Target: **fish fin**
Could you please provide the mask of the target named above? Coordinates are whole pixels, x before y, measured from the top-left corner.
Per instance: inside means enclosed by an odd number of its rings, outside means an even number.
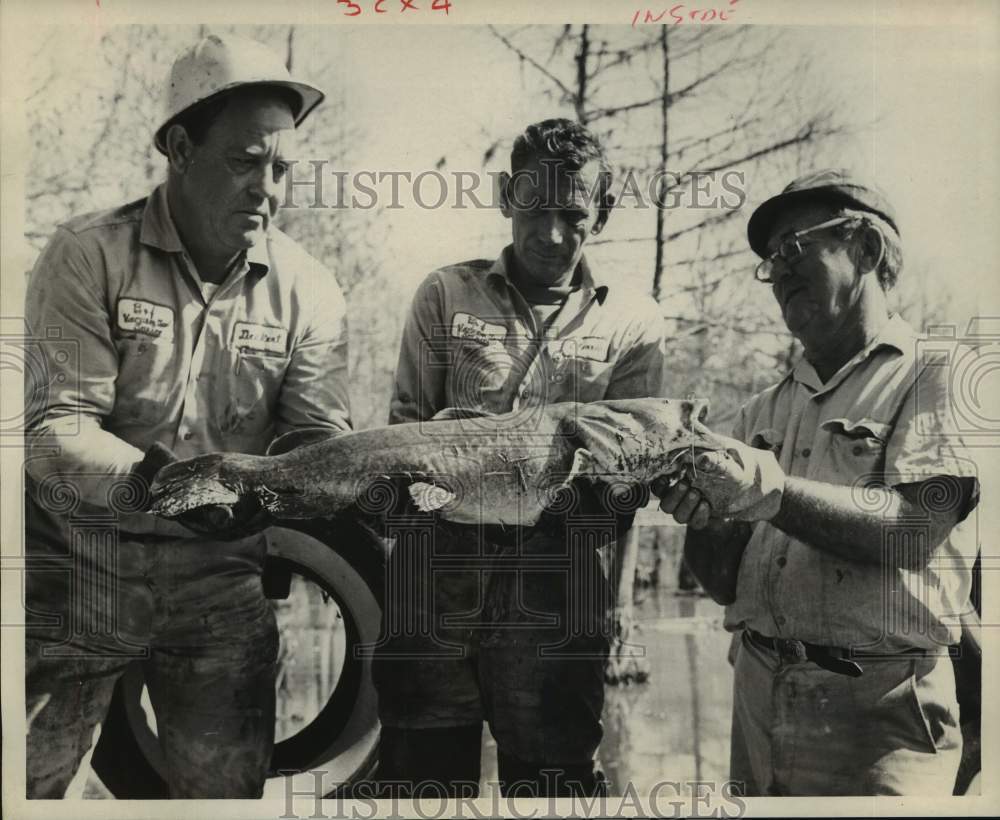
[[[453,407],[449,407],[443,409],[430,418],[431,421],[477,418],[496,415],[486,411],[467,408]]]
[[[426,482],[416,482],[408,486],[409,494],[420,511],[429,512],[441,509],[457,497],[454,493],[442,487]]]

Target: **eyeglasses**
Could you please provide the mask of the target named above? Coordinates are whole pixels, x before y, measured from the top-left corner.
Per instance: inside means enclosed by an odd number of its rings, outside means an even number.
[[[779,261],[786,266],[791,266],[800,261],[804,254],[806,245],[816,243],[817,238],[803,243],[802,237],[814,232],[849,223],[856,224],[863,222],[863,218],[852,216],[846,216],[833,219],[799,231],[782,240],[776,251],[759,263],[755,270],[755,279],[762,283],[772,283],[774,280],[772,276],[775,266]]]

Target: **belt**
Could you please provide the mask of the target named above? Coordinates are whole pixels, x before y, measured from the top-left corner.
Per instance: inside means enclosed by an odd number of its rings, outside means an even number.
[[[859,678],[863,673],[863,667],[850,657],[885,657],[885,653],[867,653],[817,645],[793,639],[768,637],[751,629],[746,629],[748,636],[754,643],[777,653],[784,663],[801,663],[809,661],[830,672]],[[917,648],[895,653],[901,655],[925,655],[927,651]]]

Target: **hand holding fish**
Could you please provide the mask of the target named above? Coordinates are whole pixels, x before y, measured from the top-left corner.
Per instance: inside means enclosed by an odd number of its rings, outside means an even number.
[[[750,447],[734,439],[720,436],[723,449],[682,456],[688,467],[685,475],[672,486],[654,483],[653,489],[661,498],[661,510],[674,515],[678,523],[688,523],[697,530],[704,527],[711,516],[742,521],[766,521],[774,517],[780,508],[784,486],[785,475],[771,451]]]

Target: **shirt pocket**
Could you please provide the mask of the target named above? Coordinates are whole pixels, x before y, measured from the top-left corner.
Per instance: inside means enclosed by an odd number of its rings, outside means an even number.
[[[571,347],[559,347],[558,342],[554,348],[551,344],[547,349],[546,374],[550,384],[550,401],[574,401],[587,402],[615,398],[642,396],[647,394],[648,373],[635,371],[629,378],[624,378],[614,385],[613,396],[608,390],[615,375],[614,370],[617,362],[599,360],[595,357],[577,355]]]
[[[169,416],[172,412],[171,397],[177,388],[176,348],[171,340],[157,340],[139,336],[115,338],[114,343],[118,357],[118,371],[115,383],[115,402],[113,412],[115,422],[122,425],[140,424],[145,425],[156,424]]]
[[[780,458],[781,451],[783,446],[784,436],[784,432],[774,428],[765,428],[755,432],[751,437],[749,442],[751,447],[772,452],[776,458]]]
[[[219,402],[220,410],[216,416],[217,427],[225,435],[253,435],[264,432],[273,426],[277,402],[289,362],[288,356],[271,355],[235,350],[229,352],[225,370],[220,376],[228,382],[225,400]]]
[[[890,430],[890,425],[868,418],[853,420],[844,417],[827,420],[820,426],[830,434],[829,467],[842,484],[852,485],[859,482],[865,485],[880,484],[883,480],[886,440]]]
[[[516,360],[517,352],[508,350],[502,343],[496,342],[485,344],[474,341],[461,341],[454,350],[454,362],[449,373],[448,388],[448,402],[450,406],[468,408],[487,407],[496,412],[501,405],[505,408],[507,394],[512,394],[515,386],[511,382],[518,364]]]

